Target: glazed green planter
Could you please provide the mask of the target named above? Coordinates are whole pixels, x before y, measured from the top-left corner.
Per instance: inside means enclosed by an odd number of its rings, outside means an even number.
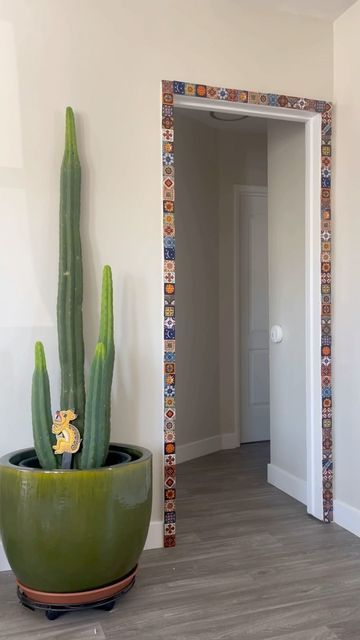
[[[29,458],[36,457],[35,449],[27,449],[11,453],[0,459],[0,530],[5,551],[10,565],[19,581],[28,587],[41,591],[67,593],[95,589],[119,580],[134,568],[144,547],[150,519],[152,496],[152,456],[148,450],[136,446],[111,444],[107,461],[108,466],[87,470],[57,470],[51,471],[19,465]],[[131,462],[118,463],[120,451],[132,456]]]

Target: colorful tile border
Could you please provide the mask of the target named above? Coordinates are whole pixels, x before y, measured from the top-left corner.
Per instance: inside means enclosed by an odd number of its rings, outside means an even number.
[[[321,175],[321,369],[322,395],[322,437],[323,515],[324,522],[331,522],[333,513],[332,413],[331,366],[331,168],[331,148],[332,104],[326,101],[210,86],[179,81],[162,81],[162,135],[163,169],[163,217],[164,259],[164,513],[164,547],[175,547],[176,525],[175,501],[176,497],[176,465],[175,422],[176,415],[175,388],[176,361],[175,352],[175,189],[174,122],[174,95],[185,95],[214,100],[221,100],[275,107],[296,109],[321,113],[322,118]]]

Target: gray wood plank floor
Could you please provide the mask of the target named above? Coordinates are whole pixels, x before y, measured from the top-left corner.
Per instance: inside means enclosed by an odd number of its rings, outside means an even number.
[[[178,544],[175,549],[146,551],[142,556],[141,569],[134,590],[122,599],[111,613],[93,612],[72,614],[50,623],[40,614],[23,610],[17,602],[12,573],[0,573],[0,638],[12,640],[87,640],[94,637],[100,640],[229,640],[234,639],[265,640],[360,640],[360,540],[335,525],[324,525],[306,515],[305,507],[266,483],[267,444],[254,444],[204,457],[178,466]]]

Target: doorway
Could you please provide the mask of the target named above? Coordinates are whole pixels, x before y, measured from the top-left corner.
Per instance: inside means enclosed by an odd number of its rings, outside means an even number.
[[[329,165],[325,162],[331,153],[331,104],[320,101],[313,101],[270,94],[257,94],[182,83],[164,81],[163,87],[163,181],[165,262],[164,267],[165,305],[165,546],[173,546],[175,542],[175,478],[174,455],[176,402],[175,396],[175,321],[170,319],[175,317],[175,251],[166,251],[174,248],[176,203],[175,198],[175,179],[174,164],[176,156],[174,121],[174,105],[186,109],[211,110],[305,123],[306,151],[305,266],[306,312],[305,342],[306,346],[306,445],[307,489],[306,498],[308,513],[330,522],[332,511],[332,476],[331,443],[325,450],[322,443],[322,428],[331,429],[331,389],[327,375],[325,401],[322,397],[321,381],[321,363],[329,373],[330,351],[327,344],[326,354],[322,351],[323,361],[320,356],[321,342],[320,326],[328,344],[330,328],[330,305],[321,306],[321,282],[326,284],[329,296],[329,251],[322,251],[320,260],[320,232],[329,233],[330,201],[328,170],[324,170],[320,181],[320,157],[324,169]],[[327,423],[321,423],[321,412]],[[322,457],[324,462],[324,472],[322,472]]]

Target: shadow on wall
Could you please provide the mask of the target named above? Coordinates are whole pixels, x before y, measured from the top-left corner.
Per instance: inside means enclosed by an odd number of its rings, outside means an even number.
[[[132,276],[128,276],[123,279],[119,277],[114,281],[114,289],[116,350],[112,404],[112,427],[113,439],[120,441],[139,443],[141,438],[139,403],[138,390],[141,384],[146,384],[146,379],[149,374],[149,363],[143,363],[143,370],[146,375],[140,377],[138,364],[141,360],[139,334],[144,318],[138,318],[135,301],[136,291],[139,287],[139,283]]]

